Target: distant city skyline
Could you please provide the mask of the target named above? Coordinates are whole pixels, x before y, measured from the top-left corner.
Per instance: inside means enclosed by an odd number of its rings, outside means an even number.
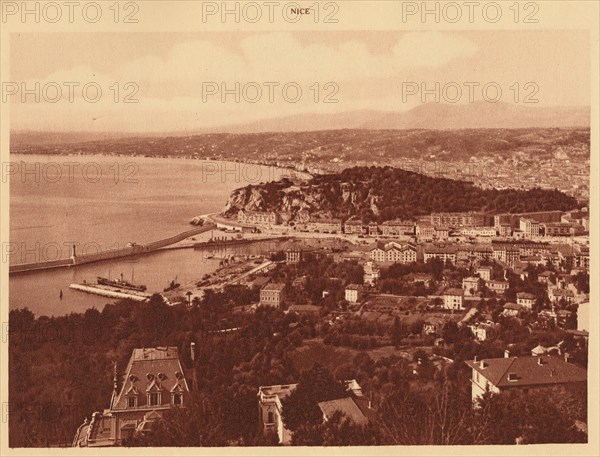
[[[120,34],[11,34],[10,39],[10,81],[20,84],[25,81],[28,88],[53,82],[61,85],[65,99],[69,91],[64,82],[78,82],[73,103],[63,100],[56,103],[33,103],[33,96],[28,96],[27,103],[19,103],[19,95],[11,96],[11,130],[161,132],[209,129],[307,113],[330,114],[366,110],[402,112],[422,104],[421,83],[428,89],[449,84],[447,92],[441,94],[440,102],[456,100],[456,86],[463,91],[456,104],[468,103],[471,83],[475,100],[482,100],[481,87],[488,83],[501,88],[500,101],[524,107],[588,106],[590,94],[590,46],[588,33],[584,31],[404,32],[378,32],[208,33],[131,33],[125,42]],[[96,104],[81,100],[81,85],[95,81],[104,91]],[[236,103],[233,94],[227,95],[225,104],[221,99],[221,83],[229,90],[240,84],[240,102]],[[287,82],[292,84],[286,101],[281,89]],[[537,103],[524,104],[524,97],[532,94]],[[298,101],[292,103],[297,86],[303,91]],[[138,103],[122,103],[128,95]],[[434,101],[433,95],[427,95],[425,101]],[[243,86],[248,83],[247,92],[241,93]],[[257,95],[256,86],[261,88],[263,94]],[[489,96],[497,97],[492,87]],[[48,97],[55,96],[51,88]],[[274,100],[269,101],[270,89]]]

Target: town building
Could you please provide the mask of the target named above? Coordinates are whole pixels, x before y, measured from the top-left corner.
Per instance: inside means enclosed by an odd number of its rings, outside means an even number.
[[[552,303],[557,303],[562,300],[568,303],[573,303],[575,300],[575,295],[571,289],[552,288],[549,294],[549,298]]]
[[[112,397],[109,408],[101,412],[93,413],[90,421],[86,420],[78,429],[73,441],[73,447],[100,447],[120,445],[135,434],[143,434],[149,432],[156,421],[161,419],[164,412],[173,408],[184,407],[189,399],[189,387],[178,354],[178,347],[157,347],[155,348],[140,348],[134,349],[123,377],[119,377],[115,368]],[[192,345],[192,361],[196,357]]]
[[[518,247],[512,246],[494,244],[492,241],[492,257],[493,259],[506,264],[512,266],[519,260],[520,256],[520,251]]]
[[[434,238],[438,240],[447,240],[449,236],[450,231],[448,228],[444,227],[434,227]]]
[[[524,239],[530,239],[535,238],[540,236],[540,223],[536,220],[528,218],[521,218],[520,221],[519,228],[523,233]]]
[[[493,252],[492,247],[488,244],[467,244],[459,246],[456,252],[456,261],[475,262],[479,262],[483,260],[490,260],[493,256]]]
[[[486,392],[497,393],[510,389],[524,389],[528,390],[549,388],[554,386],[577,385],[584,385],[587,381],[587,373],[585,369],[565,361],[562,357],[552,356],[526,356],[522,357],[509,357],[480,360],[472,360],[464,362],[472,369],[472,398],[474,402],[481,398]]]
[[[286,385],[261,386],[258,393],[259,399],[259,422],[262,433],[274,433],[278,436],[278,440],[280,444],[286,445],[290,444],[292,434],[285,426],[283,420],[283,410],[282,401],[286,398],[297,388],[297,384],[290,384]]]
[[[464,309],[463,304],[464,297],[464,293],[462,289],[449,289],[444,292],[443,297],[443,305],[444,309],[453,310],[460,310]]]
[[[499,325],[492,322],[477,322],[469,326],[469,327],[473,335],[477,340],[482,342],[494,338],[498,333],[498,329]]]
[[[461,235],[465,236],[474,237],[493,237],[497,236],[497,229],[494,227],[489,227],[483,226],[485,227],[472,227],[464,228],[460,230]]]
[[[375,285],[380,276],[380,269],[373,261],[365,262],[364,269],[364,283],[372,286]]]
[[[292,432],[285,427],[283,419],[283,401],[296,390],[298,384],[260,386],[258,392],[259,401],[258,407],[260,432],[265,433],[273,433],[277,435],[279,444],[286,445],[291,444]],[[370,406],[370,401],[364,398],[361,387],[356,380],[348,380],[343,383],[349,396],[339,400],[318,403],[325,422],[337,411],[347,414],[349,418],[359,424],[364,424],[374,417],[374,413]],[[353,402],[348,402],[347,398]],[[365,422],[363,417],[367,419]]]
[[[384,245],[379,244],[369,252],[370,259],[376,262],[388,262],[409,263],[416,262],[417,258],[417,250],[415,246],[411,244],[402,245],[395,242],[391,242]]]
[[[349,284],[345,289],[345,300],[349,302],[350,303],[356,303],[361,299],[362,293],[362,286],[357,284]]]
[[[476,272],[483,280],[487,281],[491,280],[493,270],[492,267],[488,266],[479,266],[481,267],[477,268]]]
[[[512,235],[512,226],[509,224],[501,224],[496,228],[497,230],[498,236],[503,237],[511,237]]]
[[[433,239],[435,232],[435,228],[431,223],[422,221],[416,224],[415,233],[418,238],[425,241]]]
[[[548,237],[569,236],[571,235],[571,223],[554,222],[556,223],[545,223],[541,225],[544,231],[544,235]]]
[[[536,300],[536,296],[533,294],[525,292],[521,292],[517,293],[517,304],[518,304],[530,310],[532,310]]]
[[[462,288],[465,294],[466,295],[471,296],[476,294],[479,289],[479,282],[480,278],[478,277],[465,277],[462,281]]]
[[[363,233],[363,223],[361,220],[353,219],[348,219],[344,224],[344,233],[347,234],[354,234],[359,235]]]
[[[457,250],[455,246],[449,245],[447,246],[428,246],[424,248],[423,253],[425,262],[431,259],[436,258],[444,261],[449,261],[455,263],[457,259]]]
[[[379,227],[383,236],[388,236],[415,235],[415,223],[410,221],[390,220],[382,223]]]
[[[589,272],[589,265],[590,267],[589,258],[589,246],[580,246],[577,253],[574,258],[575,262],[575,267],[582,268]]]
[[[378,224],[375,222],[370,222],[367,227],[367,234],[370,236],[375,236],[379,235],[379,233]]]
[[[521,305],[514,303],[509,302],[504,305],[502,315],[505,317],[514,317],[516,318],[520,316],[524,309],[525,308]]]
[[[491,291],[496,292],[494,293],[500,294],[504,293],[509,287],[509,283],[506,281],[501,281],[491,280],[485,282],[486,287]]]
[[[456,228],[457,227],[473,227],[486,225],[486,216],[484,213],[476,212],[440,212],[431,214],[431,224],[435,226],[444,226]]]
[[[285,283],[267,283],[260,291],[260,305],[265,306],[269,306],[277,308],[281,307],[285,300]]]
[[[237,219],[239,223],[257,225],[275,225],[279,222],[279,218],[277,213],[273,211],[261,212],[263,211],[250,211],[240,210],[237,215]]]
[[[339,219],[311,219],[306,225],[307,230],[311,232],[326,233],[331,233],[333,234],[342,233],[342,221]]]
[[[301,261],[302,259],[302,251],[298,249],[289,249],[285,251],[286,261],[286,263],[297,263]]]
[[[551,278],[553,274],[553,272],[547,270],[537,275],[537,281],[543,284],[551,284]]]
[[[518,213],[510,214],[511,213],[497,214],[494,217],[494,226],[499,227],[506,224],[511,226],[513,228],[519,228],[521,218],[528,218],[541,223],[561,222],[562,211],[546,211],[522,213]]]

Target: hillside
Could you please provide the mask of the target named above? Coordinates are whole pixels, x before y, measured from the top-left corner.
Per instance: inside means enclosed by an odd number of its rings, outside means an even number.
[[[345,218],[356,216],[366,221],[374,220],[378,222],[394,219],[412,219],[435,212],[448,211],[483,211],[488,213],[541,211],[546,210],[568,210],[579,206],[575,199],[557,190],[544,190],[537,188],[528,190],[506,189],[483,189],[465,181],[429,177],[424,175],[390,167],[354,167],[337,174],[319,175],[307,182],[296,184],[287,179],[267,184],[251,185],[235,190],[231,195],[222,213],[233,218],[239,210],[251,210],[289,212],[295,217],[299,211],[304,210],[317,217],[328,217]]]

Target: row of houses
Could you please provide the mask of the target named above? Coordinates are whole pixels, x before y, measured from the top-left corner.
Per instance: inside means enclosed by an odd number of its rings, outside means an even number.
[[[369,258],[376,262],[387,262],[410,263],[417,261],[417,248],[412,244],[400,244],[395,242],[391,242],[386,244],[379,244],[369,252]]]

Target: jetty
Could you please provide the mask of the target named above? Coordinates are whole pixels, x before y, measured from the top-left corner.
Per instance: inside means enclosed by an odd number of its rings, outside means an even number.
[[[122,248],[90,253],[77,254],[73,245],[70,259],[56,259],[52,260],[9,265],[9,275],[34,271],[68,267],[114,259],[143,255],[157,251],[166,247],[180,242],[190,237],[212,230],[216,227],[215,224],[208,222],[203,225],[160,240],[144,244],[131,243]]]
[[[135,291],[118,289],[106,286],[91,284],[80,284],[76,283],[70,285],[69,288],[83,292],[102,296],[111,298],[128,299],[139,301],[146,301],[150,296],[150,294]]]

